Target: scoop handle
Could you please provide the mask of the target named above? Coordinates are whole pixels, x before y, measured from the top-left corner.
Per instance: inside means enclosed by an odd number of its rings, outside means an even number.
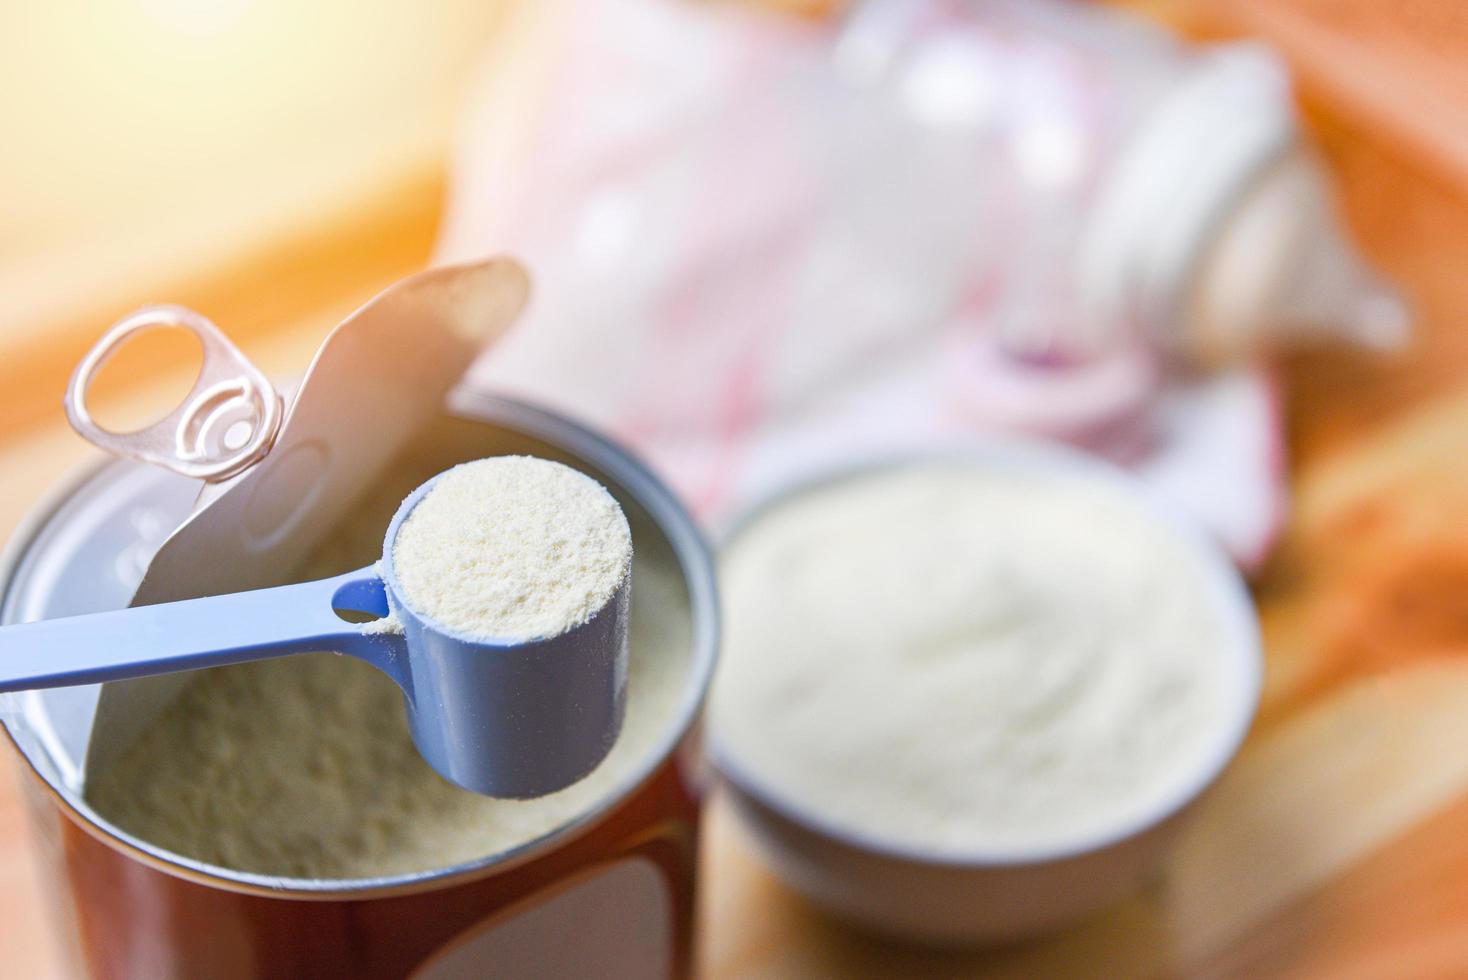
[[[388,612],[384,587],[372,566],[331,578],[272,588],[0,627],[0,693],[4,692],[97,683],[244,662],[322,649],[355,655],[378,663],[386,669],[395,661],[400,638],[367,634],[338,616],[334,609],[349,609],[383,616]]]

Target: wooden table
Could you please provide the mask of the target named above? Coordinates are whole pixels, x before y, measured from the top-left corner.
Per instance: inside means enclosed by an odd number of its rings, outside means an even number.
[[[723,802],[712,802],[704,843],[698,963],[707,977],[1230,976],[1358,977],[1468,975],[1468,328],[1468,204],[1340,125],[1327,125],[1323,135],[1356,223],[1380,265],[1410,291],[1420,311],[1415,346],[1399,355],[1311,354],[1283,364],[1295,494],[1290,528],[1277,556],[1256,583],[1269,657],[1263,708],[1248,745],[1185,833],[1163,871],[1142,893],[1054,938],[990,952],[942,953],[891,946],[831,922],[769,876]],[[397,168],[327,223],[250,244],[239,261],[182,282],[179,296],[216,316],[267,371],[298,368],[330,323],[383,284],[422,265],[433,233],[441,181],[437,166]],[[12,784],[0,781],[0,974],[21,977],[54,976],[59,962],[39,912],[39,886]],[[0,533],[8,533],[33,498],[86,450],[51,410],[15,424],[0,416]],[[36,390],[56,383],[41,371]]]

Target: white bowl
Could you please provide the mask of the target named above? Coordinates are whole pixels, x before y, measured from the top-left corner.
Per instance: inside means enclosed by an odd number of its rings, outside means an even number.
[[[1180,824],[1238,751],[1257,709],[1263,667],[1257,616],[1243,580],[1222,549],[1122,471],[1074,451],[1030,443],[997,443],[946,453],[916,454],[841,467],[779,491],[746,513],[725,538],[735,537],[767,508],[800,493],[880,467],[957,457],[989,471],[1052,473],[1061,478],[1099,481],[1134,498],[1163,525],[1171,527],[1196,558],[1224,625],[1228,670],[1223,712],[1204,752],[1171,794],[1129,824],[1045,851],[1016,855],[999,851],[952,857],[860,837],[781,797],[761,781],[759,772],[744,771],[720,745],[717,730],[710,731],[710,755],[730,789],[734,803],[779,878],[831,911],[884,934],[942,944],[968,944],[1006,941],[1054,930],[1123,897],[1154,871]]]

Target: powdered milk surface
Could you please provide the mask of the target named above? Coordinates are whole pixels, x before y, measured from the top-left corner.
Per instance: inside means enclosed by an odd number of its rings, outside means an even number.
[[[186,690],[123,755],[120,763],[88,785],[87,798],[100,814],[125,830],[178,854],[238,870],[288,877],[349,879],[425,871],[492,855],[533,840],[590,810],[648,758],[676,711],[690,664],[691,632],[688,599],[678,565],[658,531],[634,515],[631,534],[636,546],[630,629],[628,704],[624,727],[610,754],[592,774],[565,790],[531,801],[495,800],[464,791],[443,780],[419,757],[407,727],[401,693],[392,681],[364,662],[331,654],[312,654],[196,672]],[[387,519],[414,482],[385,484],[305,573],[308,579],[368,564],[379,550]]]
[[[713,735],[731,764],[777,798],[848,832],[887,844],[954,856],[1043,850],[1116,828],[1176,788],[1216,734],[1226,670],[1224,627],[1196,555],[1173,532],[1121,494],[1082,480],[980,471],[970,465],[935,462],[882,470],[794,496],[754,519],[733,541],[720,566],[726,618],[725,649],[712,700]]]
[[[632,555],[631,532],[622,510],[607,490],[588,476],[561,463],[529,456],[497,456],[461,464],[440,475],[398,528],[391,558],[404,601],[412,608],[459,632],[486,638],[533,639],[556,636],[587,621],[606,604],[629,573]]]

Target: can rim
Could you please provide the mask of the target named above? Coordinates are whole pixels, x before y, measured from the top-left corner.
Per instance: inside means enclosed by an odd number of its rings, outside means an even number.
[[[364,878],[299,878],[238,871],[196,860],[159,848],[111,824],[75,795],[51,782],[18,743],[8,721],[0,721],[0,729],[37,781],[70,820],[103,843],[161,871],[216,888],[274,898],[329,900],[376,898],[410,894],[469,882],[511,869],[588,832],[655,777],[693,727],[708,690],[716,661],[720,615],[711,547],[675,494],[637,455],[575,420],[530,402],[460,387],[450,393],[443,413],[452,418],[503,425],[517,434],[540,439],[609,474],[648,514],[668,542],[688,590],[691,655],[683,692],[660,738],[630,772],[584,812],[536,838],[480,858],[424,871]],[[104,461],[77,466],[24,517],[0,556],[0,604],[7,598],[15,572],[26,552],[60,506],[109,464]]]

